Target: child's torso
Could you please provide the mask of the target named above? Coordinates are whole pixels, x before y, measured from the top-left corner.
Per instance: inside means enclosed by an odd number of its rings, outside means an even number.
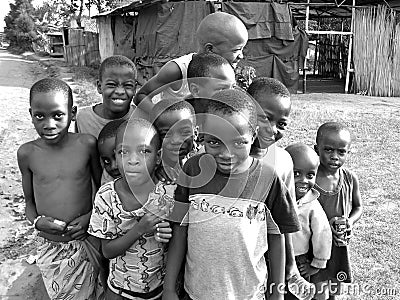
[[[68,222],[77,217],[90,211],[92,202],[91,200],[92,192],[90,162],[90,148],[86,143],[81,142],[78,134],[70,134],[71,140],[68,144],[61,148],[53,149],[49,149],[46,147],[34,146],[30,158],[30,167],[33,177],[33,191],[36,204],[36,208],[39,214],[53,217]]]
[[[331,185],[325,183],[325,187],[337,187],[332,190],[327,190],[319,186],[317,183],[314,188],[321,194],[318,199],[326,214],[329,221],[332,217],[339,216],[344,216],[348,217],[351,211],[352,204],[353,182],[353,178],[351,172],[344,168],[339,169],[339,176],[337,183],[333,181]]]

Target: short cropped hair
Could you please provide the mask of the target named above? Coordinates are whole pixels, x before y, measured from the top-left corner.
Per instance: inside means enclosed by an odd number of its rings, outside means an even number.
[[[115,55],[107,58],[101,63],[99,70],[99,79],[101,82],[104,73],[107,68],[116,67],[127,67],[131,69],[134,74],[136,80],[137,74],[137,70],[135,64],[128,58],[124,56],[120,55]]]
[[[206,53],[194,54],[188,66],[187,73],[187,78],[206,77],[210,77],[210,70],[213,68],[217,68],[226,65],[231,66],[227,60],[223,57],[214,53],[210,53]]]
[[[189,111],[195,122],[195,111],[193,107],[190,103],[186,101],[182,98],[165,98],[167,99],[163,99],[155,104],[152,110],[151,114],[150,119],[154,123],[156,123],[159,117],[163,114],[169,112],[185,110]]]
[[[256,133],[255,132],[257,125],[257,110],[255,102],[253,98],[245,92],[237,89],[229,89],[216,92],[209,101],[206,112],[211,114],[215,113],[219,113],[225,115],[230,115],[234,113],[243,113],[246,109],[249,113],[249,126],[252,133]]]
[[[329,133],[337,133],[341,131],[347,131],[350,135],[350,131],[347,126],[342,123],[336,122],[326,122],[319,127],[317,131],[316,141],[317,145],[321,139]]]
[[[124,119],[115,119],[117,120],[113,120],[107,123],[100,132],[98,138],[98,142],[103,141],[109,138],[115,138],[117,131],[119,127],[124,121]]]
[[[148,130],[150,134],[154,134],[154,136],[152,140],[155,144],[156,149],[159,150],[161,147],[161,142],[160,137],[157,130],[156,129],[150,122],[144,119],[140,118],[131,118],[128,120],[124,120],[120,126],[118,127],[116,137],[116,145],[121,141],[123,140],[123,136],[128,133],[133,133],[139,130]]]
[[[62,92],[64,95],[68,100],[68,106],[71,107],[73,106],[73,99],[72,90],[69,85],[65,82],[59,79],[53,78],[44,78],[34,83],[30,90],[30,93],[29,102],[31,106],[32,99],[34,94],[39,92],[43,93],[56,92]]]
[[[247,90],[247,92],[257,100],[259,95],[271,94],[276,95],[283,97],[290,97],[290,93],[283,83],[278,80],[273,78],[263,77],[258,77],[251,83]]]

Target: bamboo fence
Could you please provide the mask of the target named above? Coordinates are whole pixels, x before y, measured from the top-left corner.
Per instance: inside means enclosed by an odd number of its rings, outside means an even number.
[[[66,62],[72,65],[79,66],[88,66],[98,64],[100,63],[99,42],[98,34],[93,32],[85,31],[82,29],[68,29],[68,38],[64,37],[64,41],[68,40],[68,44],[65,44],[64,49],[64,55]]]
[[[400,28],[396,24],[396,17],[395,12],[385,6],[381,5],[376,7],[362,8],[356,10],[354,22],[354,72],[355,70],[354,82],[355,92],[375,96],[400,96],[399,77],[399,64],[400,46],[396,39],[400,34]]]

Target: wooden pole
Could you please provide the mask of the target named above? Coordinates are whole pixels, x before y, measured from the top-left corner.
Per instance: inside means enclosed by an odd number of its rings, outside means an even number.
[[[354,72],[354,70],[351,70],[351,63],[353,47],[353,34],[351,35],[349,37],[348,58],[347,59],[347,68],[345,86],[345,93],[347,93],[349,92],[349,88],[350,72]],[[351,17],[351,30],[349,30],[353,33],[354,29],[355,9],[355,0],[353,0],[353,5]]]
[[[306,72],[307,64],[307,54],[304,59],[303,70],[303,94],[307,93],[306,92],[307,86],[307,76]],[[305,30],[307,32],[308,32],[309,14],[310,10],[309,9],[309,5],[307,5],[306,10]],[[307,0],[307,4],[311,3],[310,2],[310,0]]]

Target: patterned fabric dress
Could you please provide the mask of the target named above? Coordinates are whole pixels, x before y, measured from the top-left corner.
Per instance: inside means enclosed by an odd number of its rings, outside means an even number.
[[[110,260],[108,282],[108,286],[114,293],[118,294],[122,291],[146,295],[152,294],[155,296],[145,299],[157,299],[162,294],[162,286],[165,273],[165,263],[167,251],[167,244],[156,241],[153,233],[148,233],[143,235],[122,255]],[[147,202],[139,209],[132,211],[126,211],[115,190],[113,181],[102,186],[96,194],[93,210],[88,231],[92,235],[104,239],[114,239],[123,235],[139,222],[140,218],[148,211],[152,211],[157,208],[161,209],[164,208],[172,209],[174,204],[173,195],[176,185],[166,185],[160,182],[155,186],[154,191],[149,194]],[[132,299],[127,295],[123,296]]]

